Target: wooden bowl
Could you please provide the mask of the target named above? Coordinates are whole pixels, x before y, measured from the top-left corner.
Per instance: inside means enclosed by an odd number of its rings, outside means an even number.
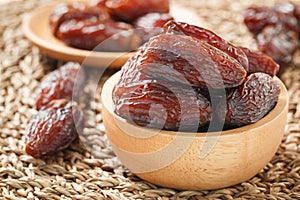
[[[192,190],[208,190],[222,188],[240,183],[249,179],[257,174],[260,170],[264,168],[274,155],[281,142],[284,132],[288,110],[288,93],[283,83],[275,76],[275,80],[279,82],[281,87],[281,91],[278,102],[274,109],[266,116],[256,123],[239,128],[220,132],[198,133],[177,132],[140,127],[129,123],[124,119],[118,116],[114,112],[114,107],[112,99],[112,93],[113,89],[120,76],[119,72],[114,75],[104,84],[102,92],[103,113],[103,119],[107,135],[113,147],[114,152],[125,166],[139,177],[150,182],[161,186],[179,189]]]
[[[25,36],[45,54],[53,58],[65,61],[71,61],[83,63],[86,66],[98,67],[103,68],[109,67],[110,68],[120,68],[132,55],[133,57],[134,52],[106,52],[92,51],[75,48],[67,45],[62,41],[55,37],[50,30],[49,21],[49,17],[54,8],[59,4],[65,2],[69,3],[75,1],[67,0],[62,1],[57,1],[54,3],[40,7],[36,9],[31,12],[24,18],[22,26],[23,30]],[[171,3],[170,6],[170,14],[178,21],[189,22],[190,24],[194,24],[200,26],[204,23],[202,21],[197,15],[197,14],[188,9],[182,7],[176,4]],[[88,0],[75,0],[81,2],[85,2]]]

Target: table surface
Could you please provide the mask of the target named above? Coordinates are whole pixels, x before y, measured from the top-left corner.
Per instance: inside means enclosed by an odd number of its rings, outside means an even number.
[[[0,4],[2,4],[10,2],[12,0],[0,0]]]
[[[267,166],[254,177],[249,180],[237,185],[223,189],[208,191],[182,191],[156,186],[139,179],[123,166],[114,154],[105,134],[105,130],[102,122],[100,97],[99,90],[95,91],[95,79],[100,71],[92,68],[86,69],[96,76],[91,76],[91,81],[87,83],[84,94],[95,94],[95,99],[83,99],[87,127],[84,132],[81,143],[75,142],[71,147],[55,156],[44,159],[35,159],[25,154],[25,130],[30,118],[38,112],[34,109],[35,91],[43,77],[62,63],[44,55],[24,37],[21,27],[21,20],[32,10],[44,4],[47,0],[22,0],[18,1],[0,0],[1,3],[7,2],[0,6],[0,49],[0,165],[0,198],[13,199],[122,199],[271,199],[300,199],[300,59],[300,52],[297,50],[292,64],[284,69],[280,77],[286,85],[290,94],[289,113],[285,136],[276,154]],[[254,39],[242,22],[242,10],[251,4],[262,5],[272,5],[276,0],[261,1],[203,0],[171,0],[172,3],[177,3],[197,13],[203,22],[202,26],[210,29],[237,45],[251,46]],[[115,71],[109,69],[101,79],[101,83]],[[81,144],[89,144],[84,148]]]

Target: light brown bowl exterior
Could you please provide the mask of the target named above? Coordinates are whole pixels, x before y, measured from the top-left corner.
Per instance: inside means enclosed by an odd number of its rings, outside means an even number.
[[[120,73],[118,72],[109,79],[105,84],[102,91],[103,119],[107,135],[117,156],[127,168],[141,178],[155,184],[166,187],[189,190],[208,190],[222,188],[240,183],[249,179],[257,174],[260,170],[264,168],[274,155],[281,142],[284,132],[288,110],[288,93],[283,83],[276,76],[275,79],[281,84],[281,92],[278,103],[271,112],[257,123],[239,128],[222,132],[208,133],[191,133],[167,131],[163,130],[158,131],[153,129],[145,128],[130,124],[115,114],[112,99],[112,91],[114,86],[119,79]],[[200,150],[203,144],[212,141],[217,141],[211,151],[204,157],[200,158]]]

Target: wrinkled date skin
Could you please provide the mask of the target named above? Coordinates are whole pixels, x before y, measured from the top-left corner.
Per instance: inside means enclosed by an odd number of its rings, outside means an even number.
[[[75,2],[76,3],[68,4],[60,4],[56,7],[54,9],[49,18],[50,23],[50,27],[54,35],[57,35],[57,32],[61,24],[66,21],[73,20],[84,20],[88,19],[92,21],[105,21],[110,20],[110,17],[108,13],[105,8],[88,6],[84,4]]]
[[[64,98],[70,100],[75,99],[73,100],[78,100],[80,96],[84,86],[86,76],[84,71],[78,63],[69,62],[52,72],[45,76],[41,83],[37,89],[37,98],[35,106],[37,110],[40,110],[42,107],[47,105],[51,100]]]
[[[300,16],[300,6],[297,5],[289,2],[285,3],[279,3],[275,4],[274,9],[275,11],[286,14],[294,16],[298,21],[299,24]]]
[[[249,64],[248,74],[250,74],[258,72],[262,72],[268,74],[272,77],[273,77],[278,73],[280,66],[271,58],[265,54],[258,51],[247,49],[249,48],[244,47],[240,47],[245,53],[246,54],[248,58]]]
[[[263,73],[253,73],[247,77],[246,81],[242,85],[231,91],[227,99],[227,111],[225,115],[225,122],[230,125],[237,126],[241,126],[257,122],[273,109],[277,102],[280,92],[280,88],[279,84],[268,75]]]
[[[117,98],[114,99],[116,107],[115,111],[119,116],[137,124],[137,125],[170,130],[177,131],[175,130],[187,131],[191,130],[196,131],[200,127],[208,123],[211,119],[211,106],[209,101],[204,96],[197,92],[191,87],[183,87],[180,85],[176,85],[168,83],[159,82],[150,79],[146,80],[139,80],[138,83],[133,86],[124,88],[115,88]]]
[[[257,42],[257,50],[261,51],[269,56],[282,66],[286,66],[292,61],[292,57],[299,43],[298,39],[299,35],[300,15],[300,7],[295,5],[291,3],[281,3],[276,5],[273,7],[250,7],[244,11],[244,21],[246,25],[251,32],[255,34]]]
[[[262,52],[266,54],[276,61],[279,64],[284,66],[290,63],[292,59],[293,54],[298,46],[299,45],[298,36],[297,32],[291,31],[279,26],[273,27],[275,26],[269,26],[265,28],[264,28],[262,32],[257,35],[257,49]]]
[[[204,131],[208,130],[208,124],[223,123],[224,118],[226,123],[225,129],[241,126],[253,123],[265,116],[276,104],[280,91],[279,84],[271,78],[279,71],[279,66],[269,57],[260,52],[241,47],[234,47],[214,34],[198,27],[188,27],[169,21],[164,27],[166,32],[152,38],[140,48],[137,53],[128,60],[122,68],[120,80],[115,87],[113,93],[116,114],[138,125],[160,129],[189,131],[193,130]],[[247,70],[245,68],[238,60],[244,60]],[[216,102],[216,109],[210,106]]]
[[[130,64],[134,67],[136,67],[144,73],[156,79],[166,79],[174,82],[175,81],[184,84],[189,84],[194,87],[223,88],[228,88],[240,85],[245,79],[247,72],[237,60],[220,50],[212,46],[207,43],[192,37],[184,35],[163,34],[152,38],[151,38],[144,48],[142,56],[140,55],[138,60],[130,61],[128,62],[134,62],[137,64]]]
[[[128,59],[128,60],[121,69],[121,76],[117,84],[116,85],[113,93],[114,93],[113,97],[115,102],[117,102],[125,91],[126,88],[131,88],[141,84],[140,81],[151,80],[155,80],[151,78],[146,76],[142,71],[137,68],[137,65],[139,65],[139,60],[140,60],[145,48],[145,44],[138,49],[138,50],[133,56]]]
[[[70,46],[77,48],[89,50],[93,50],[94,49],[100,51],[131,51],[137,48],[140,44],[140,39],[134,32],[131,25],[121,22],[107,22],[84,20],[70,20],[61,24],[58,31],[58,38],[60,39]]]
[[[63,99],[51,101],[44,109],[39,111],[36,116],[32,118],[27,128],[26,133],[26,147],[25,149],[26,153],[36,158],[53,155],[62,150],[67,148],[78,136],[78,134],[82,131],[84,126],[83,113],[80,109],[75,102]]]
[[[169,1],[167,0],[146,0],[148,1],[142,0],[107,0],[105,4],[108,9],[111,16],[115,19],[122,21],[128,22],[132,22],[138,18],[139,17],[152,12],[164,13],[168,13],[169,11]]]
[[[169,21],[174,19],[170,14],[166,13],[149,13],[137,19],[134,23],[134,25],[137,30],[139,35],[142,39],[143,43],[147,41],[152,37],[161,34],[163,31],[163,26]]]
[[[209,44],[222,51],[223,51],[233,58],[234,58],[243,66],[245,70],[248,70],[248,61],[247,57],[243,51],[238,47],[236,47],[223,39],[216,34],[209,30],[182,22],[169,21],[169,22],[164,25],[164,33],[168,33],[184,35],[191,36],[196,38]]]
[[[279,12],[280,9],[275,10],[274,8],[264,7],[250,7],[245,10],[243,14],[244,16],[244,22],[248,28],[252,33],[257,34],[261,32],[264,28],[271,25],[274,26],[280,24],[286,28],[294,31],[297,32],[298,30],[297,18],[292,14],[288,13]]]

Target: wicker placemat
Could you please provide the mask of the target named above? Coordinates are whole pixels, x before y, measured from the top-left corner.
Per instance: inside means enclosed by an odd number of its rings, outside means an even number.
[[[129,172],[118,160],[113,153],[105,135],[101,115],[101,105],[99,101],[99,96],[86,107],[87,121],[88,126],[85,131],[87,140],[93,141],[90,145],[97,153],[92,155],[78,143],[74,143],[69,149],[45,160],[35,159],[24,153],[24,134],[26,126],[29,120],[36,112],[33,108],[34,100],[34,92],[44,74],[55,68],[59,63],[40,54],[38,49],[34,47],[24,38],[21,28],[21,19],[28,12],[45,2],[37,0],[25,0],[23,1],[11,2],[0,6],[0,108],[0,199],[152,199],[300,199],[300,67],[300,54],[295,55],[294,64],[285,70],[281,77],[288,87],[290,96],[290,108],[285,136],[278,151],[270,163],[258,174],[250,180],[235,186],[223,189],[211,191],[180,191],[156,186],[141,180]],[[177,0],[177,2],[197,12],[203,20],[205,26],[213,30],[234,43],[250,46],[253,41],[251,36],[243,25],[240,11],[250,4],[271,4],[275,1],[258,1],[204,0]],[[107,76],[114,71],[107,71]],[[86,92],[90,91],[87,85]]]

